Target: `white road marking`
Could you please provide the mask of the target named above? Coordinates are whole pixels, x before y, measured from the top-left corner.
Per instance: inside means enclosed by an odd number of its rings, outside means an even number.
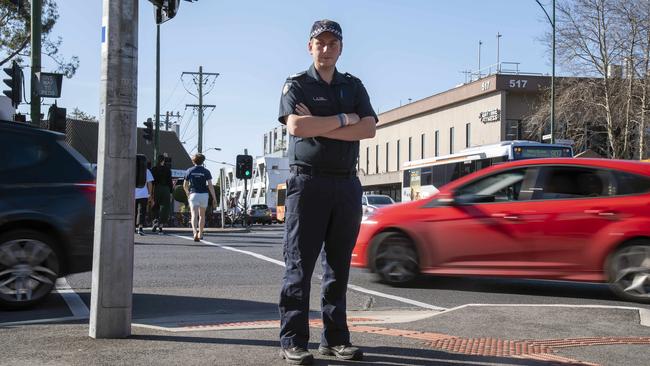
[[[650,327],[650,309],[635,307],[608,305],[591,305],[569,304],[466,304],[447,309],[435,315],[440,315],[469,307],[556,307],[560,308],[585,309],[610,309],[633,310],[639,312],[640,325]]]
[[[36,324],[61,322],[77,320],[84,320],[89,318],[89,309],[80,297],[69,285],[65,278],[59,278],[56,282],[56,287],[54,291],[60,295],[68,306],[73,315],[69,316],[54,318],[38,319],[12,322],[0,323],[0,327],[9,326],[29,325]]]
[[[439,307],[414,300],[367,289],[356,285],[348,284],[348,288],[355,291],[389,299],[408,304],[431,310],[442,311],[446,310],[446,308]],[[225,245],[213,243],[206,240],[201,240],[201,243],[208,245],[213,246],[251,256],[272,263],[285,267],[285,263],[281,261],[253,252],[241,250]],[[172,235],[174,236],[188,240],[193,240],[193,238],[179,235]]]
[[[80,297],[69,285],[65,278],[59,278],[56,283],[56,292],[60,294],[70,309],[73,314],[73,317],[80,318],[89,318],[89,309]]]

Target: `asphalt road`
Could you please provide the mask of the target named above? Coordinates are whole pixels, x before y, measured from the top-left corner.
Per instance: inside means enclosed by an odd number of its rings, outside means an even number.
[[[263,313],[269,316],[277,314],[277,302],[284,269],[281,265],[250,255],[254,253],[282,263],[282,226],[256,226],[248,233],[207,234],[204,239],[215,246],[192,242],[187,234],[135,236],[134,319],[179,316],[183,314],[210,314],[211,309],[235,308],[255,314]],[[552,304],[630,306],[650,309],[650,305],[637,304],[618,300],[604,284],[599,284],[492,278],[423,277],[410,286],[398,288],[380,283],[373,274],[361,269],[351,269],[350,284],[357,286],[348,293],[348,309],[353,310],[387,310],[425,308],[452,308],[468,304]],[[29,311],[0,313],[0,322],[69,316],[69,309],[59,295],[53,293],[44,304]],[[91,282],[90,272],[66,277],[69,285],[88,305]],[[318,264],[312,282],[311,309],[319,310],[320,268]],[[248,253],[227,250],[217,246],[221,245]]]
[[[283,226],[253,226],[249,233],[209,233],[201,244],[193,242],[188,234],[177,234],[136,236],[133,305],[134,339],[148,342],[147,347],[159,341],[169,342],[153,348],[160,355],[147,358],[140,356],[137,343],[120,344],[113,342],[111,347],[129,347],[122,359],[108,344],[87,342],[84,313],[90,301],[91,274],[86,273],[66,277],[73,294],[53,293],[42,305],[26,311],[0,312],[0,336],[3,324],[62,318],[81,314],[81,321],[64,322],[57,328],[42,326],[20,327],[19,336],[33,344],[35,339],[60,336],[50,349],[29,358],[22,356],[33,351],[16,349],[17,360],[27,360],[25,364],[49,357],[63,345],[71,348],[70,339],[90,348],[103,344],[107,347],[94,363],[102,363],[100,358],[109,355],[119,363],[127,360],[135,362],[140,357],[146,364],[164,355],[166,361],[203,351],[201,346],[207,344],[238,344],[239,348],[224,348],[233,357],[248,347],[256,353],[246,364],[281,363],[276,354],[269,356],[265,351],[276,346],[277,324],[265,327],[278,319],[277,303],[283,272],[282,240]],[[383,284],[365,270],[353,269],[350,278],[351,288],[348,292],[348,307],[352,315],[388,312],[410,314],[430,310],[440,311],[470,304],[529,305],[570,305],[566,308],[502,306],[467,307],[426,319],[404,323],[389,323],[391,338],[380,338],[359,328],[351,334],[353,341],[374,349],[377,364],[446,364],[454,360],[455,354],[426,351],[426,343],[399,336],[401,330],[426,332],[413,337],[439,337],[438,333],[455,337],[523,340],[607,337],[643,337],[650,344],[650,328],[639,325],[640,313],[611,307],[634,307],[650,309],[648,305],[619,301],[604,284],[586,284],[563,282],[489,278],[425,277],[408,287],[396,288]],[[647,345],[628,344],[624,346],[578,347],[556,349],[555,355],[605,364],[642,365],[650,354]],[[321,266],[317,266],[312,282],[311,306],[313,319],[318,319]],[[451,363],[472,364],[510,364],[515,359],[475,358],[464,356]],[[254,322],[256,330],[233,330],[223,333],[223,323]],[[67,350],[64,364],[86,364],[84,357],[71,355]],[[221,364],[214,354],[206,351],[211,364]],[[195,342],[194,347],[181,351],[183,342]],[[401,361],[387,357],[401,355],[415,358]],[[313,328],[312,342],[318,342],[318,330]],[[447,361],[441,363],[431,363],[437,356]],[[521,363],[547,365],[539,360]],[[196,364],[203,364],[204,359],[197,358]],[[176,353],[164,351],[172,346]],[[169,333],[180,329],[187,333]],[[220,337],[233,336],[226,342]],[[260,336],[264,341],[251,341]],[[446,351],[443,344],[438,349]]]

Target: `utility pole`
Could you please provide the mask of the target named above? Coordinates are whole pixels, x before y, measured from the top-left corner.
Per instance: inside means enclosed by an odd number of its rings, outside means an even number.
[[[138,21],[138,0],[103,0],[102,35],[101,99],[98,144],[98,161],[91,299],[89,336],[95,338],[125,338],[131,334],[134,236],[133,230],[136,146],[137,112]]]
[[[158,166],[158,158],[160,146],[159,134],[160,126],[160,59],[160,24],[156,24],[156,92],[155,111],[154,140],[153,155],[152,159],[155,166]]]
[[[203,117],[205,108],[211,108],[213,109],[217,106],[213,105],[204,105],[203,102],[204,91],[203,90],[203,85],[208,82],[209,77],[214,76],[216,80],[216,78],[221,74],[217,73],[204,73],[202,66],[199,66],[199,72],[183,72],[182,75],[191,75],[193,76],[198,89],[198,105],[194,104],[189,104],[185,106],[187,107],[198,108],[198,153],[202,153],[203,141]],[[207,95],[209,91],[204,94]],[[206,79],[203,77],[206,76]]]
[[[164,121],[166,131],[169,131],[171,124],[170,118],[171,118],[175,119],[177,123],[181,118],[180,112],[176,112],[176,114],[175,115],[173,111],[166,111],[165,116],[165,123]],[[162,114],[158,116],[162,118]]]
[[[42,22],[42,0],[32,0],[31,3],[31,89],[30,93],[31,99],[31,123],[40,126],[40,117],[41,111],[39,91],[39,85],[37,77],[37,73],[41,73],[41,44]]]

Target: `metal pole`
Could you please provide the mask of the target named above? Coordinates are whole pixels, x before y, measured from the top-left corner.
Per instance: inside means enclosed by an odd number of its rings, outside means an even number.
[[[481,76],[481,51],[482,41],[479,41],[478,54],[478,77],[480,80]]]
[[[203,95],[202,91],[203,79],[202,65],[199,68],[199,85],[198,89],[199,103],[199,107],[198,130],[198,153],[202,153],[203,129]]]
[[[497,53],[496,68],[498,74],[500,71],[500,39],[502,36],[498,31],[497,36]]]
[[[135,160],[136,152],[138,37],[138,0],[103,0],[102,35],[101,99],[98,141],[98,160],[92,280],[89,336],[95,338],[125,338],[131,334],[133,277]]]
[[[32,0],[31,3],[31,90],[30,94],[31,112],[31,118],[32,124],[40,125],[41,118],[40,115],[41,114],[40,97],[38,91],[39,87],[38,83],[37,74],[41,72],[41,44],[42,22],[42,0]]]
[[[225,202],[224,197],[225,186],[224,173],[224,168],[220,168],[220,182],[221,180],[220,189],[220,203],[221,209],[221,225],[222,229],[225,228],[224,206]]]
[[[156,24],[156,92],[155,111],[154,144],[153,155],[152,160],[154,165],[158,166],[158,158],[160,146],[159,134],[160,126],[160,24]]]
[[[556,45],[556,16],[555,12],[556,8],[555,5],[555,0],[553,0],[552,7],[553,5],[552,26],[552,34],[553,32],[552,41],[552,66],[551,89],[551,118],[550,125],[551,143],[554,144],[555,142],[555,137],[554,132],[555,128],[555,83]]]
[[[169,111],[166,112],[165,126],[165,130],[168,131],[169,131],[170,124],[169,123]]]

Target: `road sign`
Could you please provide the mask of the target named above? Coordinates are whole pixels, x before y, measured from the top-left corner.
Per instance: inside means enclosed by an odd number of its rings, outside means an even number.
[[[552,138],[552,134],[545,134],[544,136],[543,134],[542,140],[546,141],[547,140],[551,140]]]
[[[558,144],[567,145],[573,145],[575,143],[574,140],[570,139],[556,139],[556,141],[554,141]]]
[[[59,98],[61,95],[62,80],[63,74],[57,73],[49,73],[41,72],[36,74],[39,84],[38,95],[41,97],[55,98]]]

